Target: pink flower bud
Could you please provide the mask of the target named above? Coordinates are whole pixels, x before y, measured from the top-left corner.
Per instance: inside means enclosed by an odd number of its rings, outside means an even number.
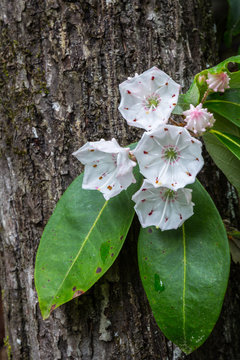
[[[190,109],[182,113],[185,117],[186,116],[185,122],[187,122],[187,124],[185,127],[189,130],[193,131],[195,134],[202,135],[206,130],[206,128],[208,128],[212,127],[215,121],[213,114],[209,113],[206,108],[202,108],[202,104],[201,103],[195,107],[192,105],[190,105]]]
[[[209,88],[216,92],[223,92],[226,90],[224,89],[230,88],[229,83],[230,79],[226,72],[222,72],[220,73],[214,74],[208,73],[208,78],[206,81],[208,85]]]
[[[200,75],[198,78],[198,82],[201,86],[202,85],[205,83],[206,79],[205,75]]]

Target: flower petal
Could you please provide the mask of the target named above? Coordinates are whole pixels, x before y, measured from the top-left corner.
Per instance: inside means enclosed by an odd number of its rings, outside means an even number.
[[[175,229],[182,225],[184,221],[193,215],[193,204],[191,201],[191,189],[178,189],[176,192],[164,187],[155,188],[148,180],[144,180],[143,184],[139,191],[133,195],[132,199],[136,204],[134,208],[139,218],[142,227],[146,227],[154,225],[158,227],[162,230],[166,230]]]
[[[137,159],[140,168],[140,172],[156,187],[163,186],[175,190],[183,187],[186,185],[194,182],[197,174],[201,169],[203,165],[203,159],[201,155],[201,142],[191,136],[186,129],[170,125],[164,125],[155,130],[144,133],[136,148],[133,152]]]
[[[123,190],[127,188],[130,184],[136,182],[132,172],[133,167],[137,164],[128,158],[130,148],[124,148],[120,147],[116,140],[106,141],[102,139],[102,140],[95,142],[89,142],[72,154],[85,165],[85,169],[82,188],[87,189],[92,189],[101,191],[107,201],[110,198],[119,194]]]
[[[167,74],[155,67],[153,67],[142,74],[128,80],[127,80],[120,84],[121,101],[119,109],[122,115],[127,121],[129,125],[142,128],[148,131],[154,129],[160,125],[166,123],[177,102],[180,89],[180,85],[174,82]]]

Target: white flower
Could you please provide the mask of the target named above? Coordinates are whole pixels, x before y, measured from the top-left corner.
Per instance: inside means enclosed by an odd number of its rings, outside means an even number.
[[[204,162],[201,153],[201,142],[191,136],[186,129],[171,125],[164,125],[157,129],[150,132],[145,132],[142,137],[133,153],[137,159],[140,168],[140,172],[156,187],[163,186],[175,190],[182,188],[187,184],[194,183],[196,175],[202,167]]]
[[[162,230],[166,230],[175,229],[182,225],[184,221],[193,215],[193,203],[191,202],[192,194],[191,196],[192,189],[179,189],[176,191],[163,187],[155,188],[148,180],[144,180],[143,184],[139,191],[133,195],[132,199],[136,204],[134,207],[143,228],[153,225],[157,226]]]
[[[103,193],[105,199],[107,200],[117,195],[123,190],[127,188],[131,183],[135,183],[136,181],[132,173],[133,168],[136,164],[135,162],[129,159],[129,148],[124,148],[120,147],[116,140],[106,141],[102,139],[100,141],[94,142],[88,142],[82,147],[72,154],[85,165],[85,169],[82,187],[85,189],[96,189]]]
[[[206,131],[206,128],[208,128],[212,127],[215,121],[213,114],[208,112],[207,109],[203,108],[201,103],[195,107],[191,104],[190,109],[182,113],[185,117],[186,116],[185,122],[186,120],[187,124],[185,127],[189,130],[193,131],[195,134],[202,135],[202,133]]]
[[[208,85],[208,87],[216,92],[223,92],[226,90],[224,89],[230,88],[229,83],[230,79],[227,73],[225,72],[220,72],[222,73],[218,73],[214,74],[208,73],[208,78],[206,81]]]
[[[180,86],[171,79],[167,74],[155,67],[154,67],[141,74],[129,79],[120,84],[121,101],[119,109],[122,115],[127,121],[129,125],[138,127],[149,131],[167,122],[170,115],[177,103],[179,94]]]

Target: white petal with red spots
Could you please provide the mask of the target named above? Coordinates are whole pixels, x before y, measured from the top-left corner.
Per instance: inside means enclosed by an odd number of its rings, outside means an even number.
[[[104,198],[107,200],[117,195],[131,184],[136,182],[132,172],[133,168],[136,164],[135,162],[129,159],[129,148],[124,148],[120,147],[116,140],[106,141],[102,139],[100,141],[94,142],[89,142],[72,154],[85,165],[84,177],[82,187],[85,189],[93,189],[98,190],[103,193]]]
[[[194,182],[197,174],[201,169],[204,162],[201,153],[201,149],[202,145],[200,141],[192,137],[186,129],[171,125],[165,125],[149,132],[145,132],[142,137],[133,153],[137,159],[140,168],[140,172],[156,187],[163,186],[175,190],[182,188],[186,185]]]
[[[173,81],[167,74],[155,67],[153,67],[142,74],[129,79],[120,84],[121,101],[119,109],[122,115],[127,121],[129,125],[138,127],[149,131],[159,126],[159,125],[167,123],[170,115],[177,103],[180,89],[180,85]]]
[[[186,219],[193,215],[193,207],[191,189],[178,189],[177,192],[164,187],[155,188],[148,180],[144,180],[143,184],[139,191],[133,195],[132,199],[136,204],[134,208],[138,216],[140,222],[143,228],[154,225],[158,227],[162,230],[176,229],[181,226]]]

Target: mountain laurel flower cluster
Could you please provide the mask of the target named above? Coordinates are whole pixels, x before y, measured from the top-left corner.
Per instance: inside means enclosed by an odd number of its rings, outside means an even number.
[[[89,142],[72,154],[85,165],[83,184],[83,189],[95,189],[103,193],[104,198],[108,200],[125,190],[134,182],[133,167],[137,164],[133,159],[137,161],[141,173],[145,178],[140,189],[133,195],[132,199],[135,203],[135,209],[142,227],[154,225],[162,230],[176,229],[193,214],[192,190],[184,187],[194,182],[204,163],[202,155],[202,143],[195,138],[202,135],[208,128],[212,127],[215,121],[212,114],[200,103],[196,107],[191,104],[189,110],[184,112],[186,127],[167,124],[171,113],[177,104],[180,88],[171,78],[157,67],[153,67],[141,74],[127,80],[120,84],[121,100],[119,110],[130,126],[134,126],[145,130],[141,139],[134,150],[120,147],[115,139],[108,141],[102,140],[95,142]],[[207,86],[215,91],[223,91],[228,87],[229,79],[226,73],[208,74]],[[194,138],[190,133],[194,133]]]

